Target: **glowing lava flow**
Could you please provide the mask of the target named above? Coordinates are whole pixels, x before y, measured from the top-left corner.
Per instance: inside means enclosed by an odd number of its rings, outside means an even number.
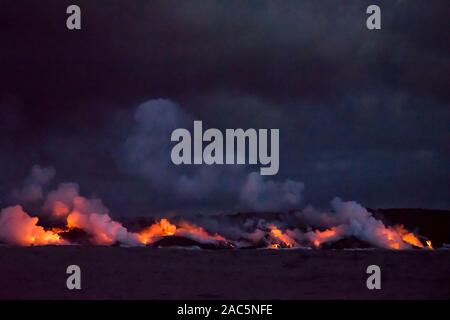
[[[425,247],[422,243],[415,235],[404,228],[403,225],[401,225],[395,227],[396,231],[400,234],[403,241],[408,244],[412,245],[416,247],[423,248]]]
[[[84,207],[80,206],[80,210],[66,208],[58,203],[55,218],[60,219],[65,215],[66,228],[58,228],[46,229],[38,224],[39,218],[28,215],[21,206],[14,206],[3,209],[0,213],[0,241],[9,244],[23,246],[52,245],[66,245],[71,243],[65,239],[70,232],[76,229],[82,230],[92,244],[109,246],[116,244],[131,246],[152,244],[163,237],[176,236],[188,238],[202,243],[226,245],[226,247],[235,247],[239,241],[234,242],[216,233],[211,233],[202,227],[186,221],[173,223],[167,219],[163,218],[150,225],[139,232],[130,232],[119,222],[114,220],[106,213],[82,212]],[[413,233],[401,226],[387,227],[380,221],[376,220],[372,228],[362,229],[364,233],[357,233],[349,229],[348,225],[339,225],[323,230],[308,231],[304,233],[297,229],[287,229],[283,230],[273,223],[264,223],[264,227],[257,227],[253,233],[245,233],[244,229],[242,234],[254,234],[254,238],[248,238],[251,244],[258,246],[263,243],[269,248],[275,249],[282,248],[297,248],[303,246],[319,248],[325,243],[338,241],[343,238],[352,236],[368,242],[377,247],[399,250],[412,248],[433,249],[430,239],[424,243]]]
[[[298,246],[298,245],[294,239],[293,239],[288,235],[282,232],[278,227],[271,223],[268,227],[270,231],[269,235],[272,241],[275,241],[275,243],[271,243],[268,248],[277,249],[281,247],[287,248],[291,248],[293,247]]]
[[[138,233],[138,238],[139,242],[146,245],[152,243],[161,237],[166,236],[171,236],[175,234],[177,227],[169,222],[167,219],[161,219]]]
[[[48,245],[61,245],[66,243],[59,235],[59,234],[51,230],[46,230],[41,226],[37,225],[39,218],[30,216],[25,212],[23,210],[21,206],[15,206],[2,209],[0,217],[0,240],[5,240],[11,244],[23,246]]]
[[[316,230],[313,235],[312,243],[316,248],[320,247],[323,243],[334,240],[336,240],[339,236],[337,232],[333,227],[332,229],[328,229],[323,231]]]
[[[212,235],[208,233],[205,229],[199,226],[190,223],[185,221],[184,221],[180,223],[180,228],[178,229],[177,230],[176,234],[180,236],[184,236],[203,242],[208,242],[227,241],[224,237],[218,234],[214,234]]]
[[[199,226],[183,221],[177,226],[173,224],[166,219],[162,219],[146,228],[137,234],[137,237],[140,243],[145,245],[150,244],[154,242],[162,237],[175,235],[190,238],[202,242],[208,242],[227,241],[225,238],[218,234],[210,235],[206,230]]]
[[[31,208],[41,206],[42,211],[38,216],[44,217],[51,225],[65,226],[61,228],[48,228],[38,225],[39,218],[28,214],[20,205],[10,206],[0,210],[0,243],[21,246],[82,244],[103,245],[140,246],[152,244],[164,237],[174,236],[187,238],[194,241],[181,241],[186,244],[195,241],[208,245],[203,248],[262,247],[275,248],[296,248],[300,247],[321,248],[326,243],[333,243],[347,237],[349,246],[358,246],[362,243],[363,247],[374,247],[397,250],[410,249],[433,249],[431,240],[421,242],[423,238],[399,225],[395,226],[385,225],[382,220],[373,215],[371,211],[354,201],[344,201],[336,196],[331,202],[332,211],[317,211],[311,205],[302,210],[296,210],[289,214],[273,215],[273,220],[267,220],[257,214],[247,215],[243,221],[240,216],[203,216],[201,220],[208,223],[203,227],[178,218],[173,221],[162,218],[138,232],[129,231],[122,223],[111,218],[109,210],[99,198],[87,198],[80,195],[79,184],[71,182],[60,183],[56,189],[48,191],[44,196],[42,187],[56,174],[53,168],[44,168],[33,166],[30,177],[22,188],[16,192],[18,204],[22,202],[20,196],[36,187],[35,183],[27,184],[31,181],[48,181],[38,186],[41,194]],[[218,233],[213,233],[205,226],[213,226]],[[180,243],[175,238],[163,243]],[[347,242],[337,243],[335,247],[343,247]],[[27,206],[33,204],[26,201]]]

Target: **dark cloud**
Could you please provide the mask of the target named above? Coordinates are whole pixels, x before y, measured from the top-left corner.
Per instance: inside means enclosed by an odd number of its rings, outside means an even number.
[[[65,10],[71,1],[29,1],[25,6],[15,1],[1,0],[0,29],[0,149],[1,193],[6,195],[25,177],[33,164],[56,167],[57,179],[77,182],[86,193],[99,195],[115,211],[133,210],[137,214],[145,214],[147,210],[183,209],[183,205],[199,208],[199,204],[173,201],[171,193],[160,189],[120,166],[121,148],[136,128],[134,116],[137,106],[152,99],[166,98],[179,104],[183,110],[212,128],[267,127],[281,129],[281,165],[277,180],[291,179],[304,182],[306,201],[324,203],[336,195],[353,199],[370,206],[398,206],[449,207],[450,114],[449,101],[450,66],[448,21],[449,1],[376,1],[382,7],[382,31],[370,32],[365,28],[365,9],[372,1],[273,1],[110,1],[106,2],[76,1],[82,9],[82,32],[69,32],[65,27]],[[217,195],[204,201],[204,206],[219,208],[231,206],[232,201],[227,195]]]

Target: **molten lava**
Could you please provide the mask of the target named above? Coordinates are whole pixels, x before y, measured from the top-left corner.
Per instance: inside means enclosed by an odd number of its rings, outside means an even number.
[[[96,206],[102,209],[97,202],[92,203],[81,197],[76,197],[74,201],[75,205],[70,207],[61,202],[55,202],[52,208],[53,217],[61,222],[65,222],[65,228],[58,228],[46,229],[38,224],[39,218],[28,215],[21,206],[14,206],[3,209],[0,213],[0,241],[10,244],[23,246],[44,245],[64,245],[69,244],[67,235],[73,230],[82,230],[92,245],[110,245],[119,244],[128,246],[145,245],[152,244],[164,237],[176,236],[190,239],[205,244],[212,244],[232,248],[240,245],[239,239],[229,240],[217,233],[211,233],[202,227],[186,221],[172,222],[164,218],[159,220],[137,233],[128,231],[120,222],[113,220],[104,209],[102,214],[86,210]],[[371,218],[365,228],[352,229],[347,225],[339,225],[323,230],[316,230],[304,232],[298,229],[281,229],[274,223],[270,223],[260,219],[253,232],[247,233],[242,229],[243,234],[241,238],[247,239],[253,245],[258,246],[262,244],[271,249],[288,248],[294,248],[302,246],[320,248],[324,243],[337,241],[345,237],[355,237],[368,242],[378,247],[399,250],[412,248],[433,249],[431,241],[422,242],[417,235],[400,225],[392,227],[386,226],[379,220]]]
[[[175,234],[177,230],[177,227],[169,222],[167,219],[161,219],[138,233],[138,238],[139,242],[146,245],[152,243],[160,238],[164,236],[171,236]]]
[[[0,217],[0,233],[4,239],[7,239],[8,243],[24,246],[45,245],[57,245],[66,244],[57,233],[51,230],[46,230],[41,226],[37,225],[39,218],[30,216],[23,210],[21,206],[15,206],[2,209]]]
[[[146,228],[137,234],[137,237],[140,243],[145,245],[150,244],[160,239],[161,237],[177,235],[177,236],[181,236],[202,242],[214,242],[227,241],[225,238],[218,234],[209,234],[206,230],[199,226],[183,221],[177,226],[173,224],[166,219],[162,219]]]
[[[401,225],[395,227],[396,231],[401,235],[402,240],[406,243],[419,248],[423,248],[425,247],[421,241],[412,233],[405,229],[403,225]]]
[[[268,227],[270,231],[269,235],[271,240],[276,243],[271,243],[270,247],[275,249],[278,248],[282,247],[287,248],[291,248],[298,245],[295,240],[285,233],[282,232],[278,227],[271,223]]]
[[[344,238],[349,240],[337,243],[335,247],[359,245],[376,247],[397,250],[416,248],[425,249],[434,249],[430,240],[421,241],[422,237],[401,226],[387,226],[368,209],[353,201],[345,201],[336,197],[331,201],[332,211],[319,211],[310,206],[288,214],[272,215],[272,221],[257,215],[246,217],[244,221],[233,216],[209,217],[213,225],[230,239],[187,221],[161,219],[137,232],[130,231],[120,222],[112,219],[108,209],[99,198],[88,198],[81,196],[78,183],[66,182],[45,194],[41,193],[32,208],[42,205],[42,213],[53,225],[57,224],[65,227],[48,229],[38,224],[40,218],[28,214],[20,205],[10,206],[0,210],[0,243],[24,246],[43,245],[79,244],[136,246],[152,244],[158,241],[166,243],[177,243],[177,238],[160,239],[173,236],[186,239],[185,243],[201,242],[207,248],[263,247],[274,248],[321,247],[326,243],[336,242]],[[34,166],[31,171],[29,181],[41,181],[43,176],[52,179],[55,169]],[[24,187],[22,191],[35,188],[34,183]]]
[[[338,233],[333,227],[332,229],[328,229],[323,231],[316,230],[314,233],[313,245],[318,248],[319,247],[324,243],[339,238]]]
[[[185,236],[189,238],[203,242],[208,242],[227,241],[224,237],[218,234],[217,233],[212,235],[207,232],[204,228],[195,225],[185,221],[184,221],[180,223],[179,230],[178,228],[176,234],[180,236]]]

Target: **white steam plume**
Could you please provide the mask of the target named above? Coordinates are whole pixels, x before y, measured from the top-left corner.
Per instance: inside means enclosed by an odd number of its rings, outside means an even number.
[[[55,174],[55,169],[52,167],[40,167],[39,165],[35,165],[31,168],[29,176],[25,179],[21,188],[15,189],[12,193],[12,197],[16,202],[21,203],[29,203],[37,201],[43,198],[44,187],[51,181]]]
[[[121,148],[119,162],[127,172],[143,177],[156,188],[169,192],[176,199],[183,199],[205,200],[209,195],[233,197],[239,207],[254,210],[282,210],[286,208],[297,208],[301,201],[302,183],[288,180],[284,182],[273,182],[269,180],[264,180],[255,173],[251,173],[248,166],[207,165],[197,166],[176,166],[171,163],[170,154],[173,145],[170,140],[170,136],[173,130],[179,128],[190,128],[195,118],[183,110],[178,104],[166,99],[154,99],[140,105],[135,112],[136,125],[132,133]]]

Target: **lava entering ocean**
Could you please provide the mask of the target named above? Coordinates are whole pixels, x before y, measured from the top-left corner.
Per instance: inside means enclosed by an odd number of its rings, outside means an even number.
[[[433,250],[431,241],[408,230],[402,225],[386,226],[380,219],[376,219],[370,212],[356,202],[346,201],[337,198],[332,201],[332,210],[323,213],[309,207],[301,211],[292,212],[283,218],[258,218],[258,214],[249,215],[244,219],[232,219],[226,215],[224,221],[217,223],[213,217],[203,217],[203,226],[184,219],[174,218],[171,222],[166,218],[157,219],[152,223],[134,229],[125,227],[122,223],[111,218],[109,211],[99,199],[89,199],[80,195],[78,185],[73,183],[61,183],[58,188],[48,193],[41,203],[42,212],[38,215],[29,215],[21,204],[3,208],[0,213],[0,241],[6,244],[23,246],[63,245],[86,244],[108,246],[114,245],[131,246],[157,245],[161,239],[169,238],[176,239],[187,239],[189,244],[201,244],[221,248],[316,248],[331,247],[340,241],[355,239],[366,246],[397,250],[416,248]],[[49,227],[38,225],[41,217]]]
[[[139,231],[131,232],[119,222],[112,220],[107,213],[82,213],[76,210],[68,213],[65,218],[65,226],[57,228],[46,228],[38,225],[39,218],[29,216],[20,205],[2,209],[0,217],[0,239],[9,245],[30,246],[55,245],[66,245],[77,244],[77,241],[69,241],[65,237],[75,230],[81,230],[87,234],[90,244],[107,246],[118,244],[126,246],[142,246],[151,245],[164,237],[182,237],[193,240],[199,243],[220,244],[229,244],[226,248],[241,248],[251,246],[264,247],[273,249],[286,248],[319,248],[328,243],[332,243],[350,235],[344,225],[323,230],[318,229],[302,232],[298,229],[282,229],[274,224],[259,220],[259,227],[249,233],[243,232],[239,239],[227,238],[217,233],[210,233],[204,228],[184,220],[176,223],[164,218],[160,219]],[[387,245],[378,245],[378,247],[393,249],[406,249],[413,248],[432,249],[431,241],[427,240],[424,244],[414,233],[407,231],[402,225],[376,230],[376,236],[382,238],[378,243],[387,243]],[[55,218],[61,218],[57,214]]]

